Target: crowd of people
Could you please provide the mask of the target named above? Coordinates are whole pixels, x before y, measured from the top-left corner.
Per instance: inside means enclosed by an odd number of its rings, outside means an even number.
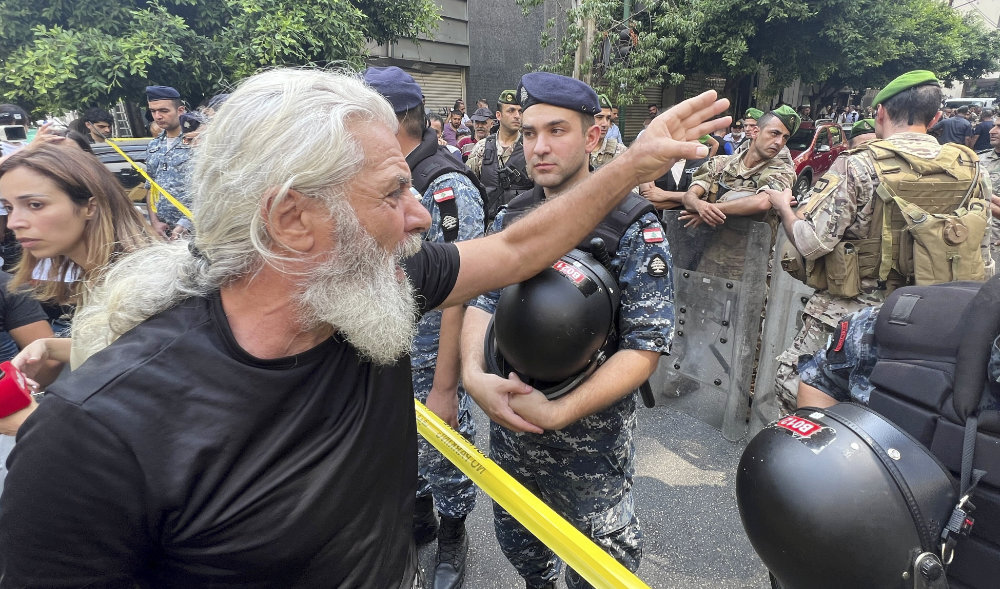
[[[470,441],[479,425],[488,425],[490,457],[630,570],[638,570],[644,540],[634,497],[636,398],[675,336],[673,262],[660,211],[678,209],[684,226],[720,226],[736,215],[767,221],[791,246],[781,266],[814,288],[799,336],[783,355],[775,389],[787,409],[866,399],[865,378],[835,379],[825,367],[830,333],[853,311],[865,327],[886,295],[903,284],[989,278],[999,240],[1000,134],[989,109],[942,118],[940,83],[930,71],[907,72],[882,89],[870,106],[818,112],[852,128],[857,147],[837,160],[797,209],[794,166],[786,144],[812,109],[749,108],[736,121],[724,115],[729,103],[708,92],[664,110],[651,103],[642,133],[627,147],[613,101],[577,79],[529,72],[491,103],[481,98],[470,116],[459,99],[445,118],[428,111],[418,82],[398,67],[370,67],[360,75],[280,68],[251,77],[192,116],[172,86],[148,86],[145,99],[155,134],[147,149],[146,218],[89,149],[111,136],[115,119],[102,108],[87,109],[75,131],[43,126],[34,142],[6,142],[0,166],[0,211],[22,250],[0,300],[2,326],[20,351],[13,360],[38,398],[0,421],[10,467],[0,500],[0,586],[424,587],[413,546],[438,541],[428,587],[461,588],[470,546],[465,521],[475,506],[476,488],[462,472],[416,434],[412,402],[405,389]],[[493,520],[500,547],[529,588],[556,587],[561,560],[496,503]],[[894,248],[910,228],[884,194],[938,216],[979,205],[963,224],[959,266],[941,244]],[[549,299],[574,322],[597,320],[592,349],[566,339]],[[70,337],[56,338],[38,304],[75,307]],[[3,105],[0,123],[28,124],[28,113]],[[590,587],[578,571],[566,571],[567,587]],[[490,424],[473,423],[472,403],[484,409]],[[934,180],[936,192],[928,197],[919,184]],[[900,180],[890,169],[921,171]]]

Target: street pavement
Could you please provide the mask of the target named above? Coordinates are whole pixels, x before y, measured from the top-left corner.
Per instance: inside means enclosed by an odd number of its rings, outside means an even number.
[[[725,440],[718,430],[686,414],[660,407],[648,409],[639,406],[637,434],[637,476],[635,482],[637,510],[645,535],[644,556],[637,576],[652,588],[769,589],[766,570],[754,553],[742,529],[735,499],[735,474],[738,461],[746,440],[734,443]],[[524,583],[500,551],[493,532],[491,500],[480,490],[475,510],[468,520],[470,543],[465,589],[521,589]],[[488,420],[477,407],[477,446],[488,454]],[[433,542],[419,550],[421,564],[428,578],[429,586],[437,543]],[[561,578],[557,587],[565,588]]]

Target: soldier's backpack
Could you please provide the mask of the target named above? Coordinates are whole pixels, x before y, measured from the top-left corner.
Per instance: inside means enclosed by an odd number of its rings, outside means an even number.
[[[884,303],[878,315],[874,338],[880,351],[869,381],[875,386],[868,405],[926,446],[961,482],[961,496],[969,495],[948,523],[949,534],[939,538],[951,589],[983,589],[995,587],[1000,574],[1000,410],[995,399],[1000,395],[1000,384],[987,379],[987,370],[1000,328],[1000,276],[985,283],[962,282],[925,287],[915,286],[898,289]]]
[[[860,294],[861,278],[875,278],[887,293],[906,284],[928,285],[959,280],[985,280],[985,266],[980,246],[989,224],[989,203],[985,195],[977,193],[980,177],[978,158],[968,147],[955,144],[945,144],[935,159],[920,158],[900,150],[889,141],[879,139],[859,148],[871,151],[879,181],[868,238],[841,241],[831,253],[818,260],[798,264],[792,259],[782,259],[782,267],[814,288],[825,289],[835,296],[852,297]]]

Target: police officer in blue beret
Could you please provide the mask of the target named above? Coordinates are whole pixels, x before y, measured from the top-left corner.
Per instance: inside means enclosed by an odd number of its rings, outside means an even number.
[[[152,179],[166,192],[191,211],[194,196],[188,191],[188,179],[193,169],[194,146],[186,137],[181,118],[187,111],[177,90],[168,86],[146,86],[146,95],[149,111],[153,120],[162,130],[147,146],[146,169]],[[193,228],[193,223],[168,199],[150,190],[147,199],[150,220],[154,228],[162,235],[174,239],[188,235]],[[152,187],[147,183],[147,190]]]
[[[426,126],[422,89],[410,75],[398,67],[369,67],[363,74],[365,81],[389,101],[399,121],[397,138],[411,170],[413,187],[420,193],[422,203],[431,216],[431,225],[424,235],[425,241],[450,242],[472,239],[483,234],[483,204],[478,182],[467,168],[438,143],[436,131]],[[437,535],[438,549],[433,581],[434,589],[458,589],[463,582],[468,544],[464,521],[475,505],[476,490],[470,479],[445,458],[422,437],[418,436],[418,468],[419,478],[414,519],[414,536],[418,544],[429,542]],[[459,341],[463,308],[453,308],[426,313],[418,324],[411,357],[414,396],[470,440],[474,439],[475,429],[471,411],[472,402],[459,382]],[[435,504],[440,515],[440,528],[434,513]]]
[[[652,206],[634,191],[608,216],[595,233],[615,236],[596,243],[590,235],[576,248],[591,253],[617,279],[621,300],[617,315],[617,349],[592,374],[564,395],[551,401],[537,389],[525,394],[520,379],[486,372],[484,338],[501,293],[495,292],[480,296],[467,311],[463,331],[463,382],[491,419],[490,454],[493,460],[632,571],[639,569],[642,538],[631,489],[634,470],[635,391],[653,372],[660,356],[669,350],[674,324],[671,256],[660,221]],[[493,229],[499,232],[538,204],[559,196],[590,175],[589,155],[601,142],[601,130],[593,117],[602,111],[595,91],[581,81],[549,73],[530,73],[524,76],[516,93],[523,109],[522,124],[525,157],[536,187],[514,198],[497,216]],[[498,505],[494,504],[496,535],[503,551],[530,587],[554,587],[561,565],[556,555]],[[573,589],[591,587],[574,570],[567,571],[566,585]],[[522,342],[542,354],[551,341]]]

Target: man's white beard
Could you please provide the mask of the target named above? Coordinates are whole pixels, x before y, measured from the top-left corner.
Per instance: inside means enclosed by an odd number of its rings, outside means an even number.
[[[334,232],[336,248],[329,259],[310,272],[304,291],[297,295],[300,318],[307,327],[330,325],[366,358],[379,365],[392,365],[411,349],[416,327],[416,307],[410,281],[397,279],[396,268],[400,260],[419,251],[421,240],[418,235],[408,236],[394,252],[386,252],[362,226],[348,203],[342,202],[332,206],[336,225]]]

